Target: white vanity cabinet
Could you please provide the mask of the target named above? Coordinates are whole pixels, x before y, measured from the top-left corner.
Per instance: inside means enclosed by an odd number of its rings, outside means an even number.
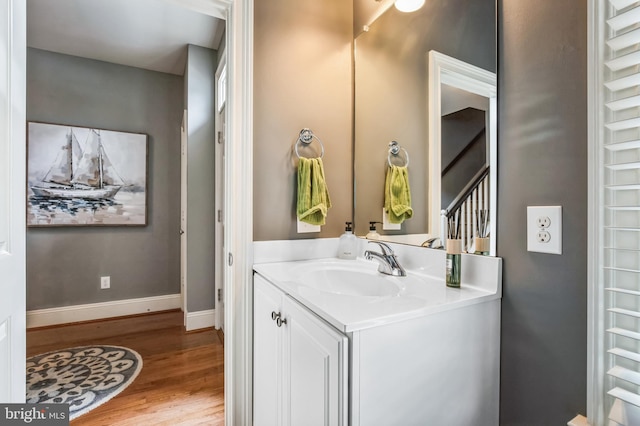
[[[348,338],[260,276],[254,273],[254,297],[253,398],[254,402],[253,421],[254,426],[288,425],[348,425]]]
[[[459,309],[443,311],[403,321],[386,324],[349,333],[351,348],[350,426],[384,426],[391,425],[414,426],[430,425],[439,426],[498,426],[499,420],[500,300],[491,300]]]
[[[343,424],[353,426],[414,426],[431,425],[462,426],[495,426],[499,424],[499,399],[501,259],[470,255],[463,257],[462,288],[447,288],[443,278],[408,270],[406,277],[381,276],[377,271],[377,264],[364,260],[342,260],[333,258],[254,264],[254,425],[284,425]],[[436,250],[421,250],[435,258],[423,263],[435,266],[444,273],[445,252]],[[278,327],[271,315],[287,321]]]

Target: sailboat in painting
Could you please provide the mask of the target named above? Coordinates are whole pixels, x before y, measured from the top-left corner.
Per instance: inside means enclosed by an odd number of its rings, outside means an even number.
[[[66,136],[66,141],[53,164],[39,184],[30,186],[36,197],[65,198],[77,198],[93,200],[112,199],[125,183],[117,173],[105,151],[98,130],[91,129],[86,144],[82,148],[71,128]]]

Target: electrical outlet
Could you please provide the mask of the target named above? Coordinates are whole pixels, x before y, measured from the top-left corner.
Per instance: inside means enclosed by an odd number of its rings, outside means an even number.
[[[535,252],[555,254],[562,254],[562,206],[527,206],[527,250],[531,252]]]
[[[110,287],[110,276],[102,276],[100,280],[100,288],[103,289],[109,289]]]
[[[550,226],[551,222],[550,218],[547,216],[540,216],[536,219],[538,227],[542,229],[548,228]]]
[[[537,234],[537,241],[541,243],[549,243],[551,237],[548,231],[539,231]]]

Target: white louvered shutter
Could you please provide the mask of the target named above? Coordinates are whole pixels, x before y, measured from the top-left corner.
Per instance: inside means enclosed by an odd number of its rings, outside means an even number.
[[[606,25],[602,28],[605,41],[603,53],[604,63],[601,74],[604,86],[600,88],[604,105],[601,110],[604,128],[599,130],[601,136],[597,145],[599,151],[600,200],[601,204],[598,223],[599,241],[599,268],[597,284],[603,291],[604,309],[603,317],[605,333],[603,344],[606,353],[602,354],[606,376],[603,380],[603,415],[606,425],[640,425],[640,2],[631,0],[605,0]]]

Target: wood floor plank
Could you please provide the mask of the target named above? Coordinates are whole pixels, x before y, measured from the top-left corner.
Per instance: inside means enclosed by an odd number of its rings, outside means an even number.
[[[153,314],[143,316],[30,330],[27,331],[27,355],[31,356],[60,349],[98,344],[129,347],[139,353],[143,359],[143,367],[139,375],[130,386],[111,400],[70,423],[75,426],[135,426],[148,425],[187,426],[204,425],[211,426],[224,425],[224,348],[218,333],[213,329],[187,334],[182,327],[182,313],[178,311]]]

